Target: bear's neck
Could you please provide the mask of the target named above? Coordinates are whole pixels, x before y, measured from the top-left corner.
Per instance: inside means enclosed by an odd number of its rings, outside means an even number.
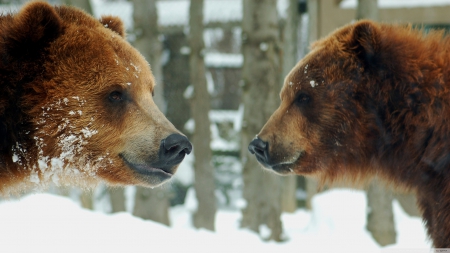
[[[449,143],[450,131],[450,120],[447,115],[450,115],[450,99],[447,85],[450,81],[444,79],[447,75],[444,66],[433,72],[429,71],[429,64],[424,63],[423,66],[419,64],[415,70],[408,70],[411,75],[397,77],[395,73],[387,74],[385,79],[377,79],[378,83],[374,83],[369,93],[374,95],[366,101],[367,114],[373,128],[377,133],[373,141],[374,154],[378,163],[376,170],[382,173],[385,177],[397,182],[401,182],[410,188],[422,184],[423,179],[440,177],[445,178],[444,174],[450,167],[450,147]]]
[[[0,94],[0,194],[7,195],[18,190],[13,189],[26,188],[23,184],[21,180],[30,176],[30,170],[25,168],[20,164],[14,162],[14,148],[20,146],[29,156],[33,157],[36,155],[31,153],[33,149],[34,142],[33,138],[35,130],[33,126],[32,120],[27,114],[34,106],[38,104],[38,99],[43,99],[41,94],[34,94],[38,90],[42,90],[41,86],[36,84],[43,72],[43,66],[41,65],[33,70],[25,66],[30,65],[24,62],[22,71],[17,64],[11,64],[7,66],[0,64],[0,88],[2,91]],[[21,184],[19,188],[15,186]]]

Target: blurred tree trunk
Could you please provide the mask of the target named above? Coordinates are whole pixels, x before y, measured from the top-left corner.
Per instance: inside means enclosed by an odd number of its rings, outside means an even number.
[[[111,210],[113,213],[118,212],[122,212],[126,211],[125,204],[126,199],[125,198],[124,188],[120,188],[107,188],[110,199],[110,202],[112,210]]]
[[[162,187],[152,189],[141,187],[137,187],[136,191],[134,208],[133,215],[139,217],[143,219],[155,221],[165,225],[170,226],[170,222],[169,215],[168,211],[170,206],[170,200],[169,202],[170,195],[163,185]]]
[[[314,42],[319,39],[319,33],[318,29],[319,25],[319,16],[320,0],[307,0],[308,20],[308,39],[306,40],[309,44],[307,50],[309,52],[309,47],[313,41]],[[306,177],[305,181],[306,183],[306,209],[312,209],[311,201],[312,197],[318,193],[318,183],[316,179],[311,177]]]
[[[154,92],[154,99],[156,104],[163,113],[165,113],[165,105],[163,95],[163,90],[161,58],[162,43],[159,39],[158,20],[156,5],[156,0],[132,0],[133,6],[134,31],[136,38],[134,45],[149,62],[154,76],[155,76],[156,84]],[[152,220],[163,224],[170,225],[168,212],[169,208],[169,194],[166,187],[158,187],[153,189],[137,187],[135,197],[135,204],[133,214],[144,219]]]
[[[93,210],[93,192],[89,190],[82,190],[80,197],[81,205],[82,207],[86,209]]]
[[[164,96],[167,103],[167,110],[166,115],[169,120],[173,123],[175,127],[183,132],[185,123],[191,118],[190,107],[189,101],[184,97],[184,93],[190,82],[189,68],[185,66],[189,66],[189,55],[182,49],[187,49],[187,40],[186,35],[182,32],[178,32],[180,33],[166,34],[164,42],[166,48],[169,53],[167,54],[169,59],[163,68],[164,72],[164,79],[165,83]]]
[[[64,186],[58,186],[56,190],[56,194],[67,197],[70,197],[70,194],[72,189],[70,187]]]
[[[248,145],[278,106],[280,102],[278,96],[282,84],[280,83],[281,67],[281,54],[278,27],[276,0],[245,0],[243,4],[242,39],[242,49],[244,60],[242,72],[243,80],[243,91],[244,117],[242,128],[242,143],[241,154],[243,166],[243,177],[244,183],[243,196],[247,204],[242,213],[241,227],[248,228],[258,233],[263,232],[260,228],[265,226],[270,230],[270,234],[265,239],[269,240],[282,241],[282,225],[280,217],[282,210],[281,205],[282,177],[263,170],[254,157],[247,150]]]
[[[289,0],[289,7],[287,10],[287,17],[285,25],[283,31],[283,65],[282,74],[280,80],[281,85],[284,81],[285,77],[297,63],[297,54],[298,56],[297,47],[298,43],[297,39],[298,23],[299,18],[298,5],[298,0]],[[293,212],[297,209],[296,192],[297,180],[296,176],[287,176],[282,178],[282,211],[287,212]]]
[[[417,198],[415,194],[413,193],[396,193],[398,194],[394,194],[395,200],[396,198],[403,209],[408,215],[412,216],[421,217],[421,213],[418,207],[417,202]]]
[[[110,199],[111,207],[112,210],[110,211],[113,213],[122,212],[126,212],[125,201],[126,203],[126,201],[123,188],[109,188],[108,191]]]
[[[379,19],[378,8],[377,4],[378,0],[358,0],[358,3],[356,13],[356,18],[357,20],[364,19],[369,19],[374,21],[378,21]]]
[[[367,194],[368,205],[367,226],[368,231],[372,234],[373,238],[382,246],[395,243],[396,241],[396,235],[392,205],[393,195],[392,191],[388,190],[380,183],[378,179],[375,179],[370,185]]]
[[[308,32],[309,28],[308,13],[308,1],[306,0],[299,0],[298,3],[298,11],[299,15],[297,19],[297,61],[301,60],[307,53],[307,52],[309,48],[309,39]]]
[[[208,92],[207,87],[204,59],[203,20],[203,0],[191,0],[189,11],[190,20],[189,21],[190,32],[189,36],[190,54],[190,59],[189,63],[190,69],[190,79],[194,89],[193,97],[191,99],[191,104],[192,114],[195,124],[195,129],[192,138],[194,149],[193,151],[195,159],[194,165],[195,177],[194,186],[198,203],[197,211],[193,214],[193,223],[196,228],[205,228],[213,231],[215,228],[215,217],[216,209],[215,188],[214,169],[212,165],[212,152],[210,148],[211,139],[209,114],[210,106],[210,96]]]
[[[136,37],[134,45],[146,59],[149,63],[157,84],[154,91],[154,99],[156,104],[164,114],[166,111],[166,105],[163,94],[164,88],[162,69],[161,61],[162,47],[161,36],[158,29],[158,19],[156,5],[156,0],[132,0],[133,6],[134,33]]]
[[[391,190],[387,189],[384,185],[380,184],[379,180],[375,179],[371,183],[367,191],[368,209],[369,211],[367,217],[367,228],[377,242],[383,246],[395,243],[396,241],[396,233],[394,223],[394,219],[392,207],[393,194]],[[377,0],[358,0],[358,3],[356,15],[356,19],[370,19],[376,21],[379,19],[378,11]]]
[[[182,31],[164,34],[164,48],[165,54],[163,66],[164,93],[164,97],[167,107],[166,116],[174,126],[185,134],[191,139],[190,132],[185,131],[184,127],[186,123],[191,117],[189,100],[185,98],[184,94],[190,82],[189,68],[185,66],[189,66],[189,54],[188,50],[182,50],[188,48],[187,35]],[[174,180],[171,184],[172,185],[171,190],[174,195],[171,199],[171,205],[183,204],[185,199],[188,188],[193,185],[185,185]]]
[[[93,15],[93,12],[92,7],[90,3],[90,0],[63,0],[63,3],[67,5],[71,5],[82,9],[86,12],[92,15]]]

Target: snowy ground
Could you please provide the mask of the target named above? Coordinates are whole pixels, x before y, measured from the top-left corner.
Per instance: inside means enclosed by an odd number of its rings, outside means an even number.
[[[236,211],[218,211],[216,219],[216,233],[193,229],[190,223],[190,213],[189,206],[179,206],[171,209],[172,228],[166,227],[150,221],[145,221],[132,216],[128,213],[107,214],[85,210],[68,198],[47,194],[35,194],[24,197],[20,200],[5,200],[0,203],[0,252],[156,252],[279,252],[367,252],[400,253],[412,252],[421,253],[430,252],[430,244],[427,239],[420,219],[410,217],[402,211],[398,203],[394,202],[394,212],[398,231],[397,244],[386,248],[380,248],[365,229],[366,198],[364,192],[343,189],[329,191],[318,195],[313,200],[313,211],[298,210],[295,214],[286,214],[282,216],[287,241],[283,243],[265,242],[257,235],[246,230],[239,229],[240,212]]]

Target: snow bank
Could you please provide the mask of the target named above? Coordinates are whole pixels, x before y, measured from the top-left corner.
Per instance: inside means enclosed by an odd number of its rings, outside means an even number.
[[[0,201],[0,252],[151,252],[155,251],[170,252],[242,252],[249,249],[257,253],[268,252],[380,252],[380,248],[365,230],[366,201],[364,192],[354,190],[336,189],[317,195],[313,200],[313,211],[298,210],[295,214],[283,214],[282,219],[288,241],[280,243],[262,241],[258,235],[243,229],[239,229],[240,212],[219,210],[216,219],[216,233],[203,230],[196,230],[192,227],[190,219],[192,207],[178,206],[171,209],[170,216],[173,224],[171,228],[149,221],[145,221],[132,216],[128,213],[107,214],[85,210],[67,198],[48,194],[38,194],[26,196],[20,200]],[[416,249],[414,252],[421,253],[417,248],[429,253],[430,243],[426,241],[423,225],[418,218],[412,218],[405,214],[398,204],[394,203],[394,213],[398,228],[398,243],[385,249],[399,249],[391,252],[404,252],[400,249]],[[190,198],[196,198],[191,194]]]
[[[401,0],[378,0],[378,7],[381,8],[408,8],[427,7],[446,6],[450,5],[450,0],[407,0],[409,1]],[[357,4],[357,0],[343,0],[340,4],[340,8],[348,9],[352,8],[356,8]]]

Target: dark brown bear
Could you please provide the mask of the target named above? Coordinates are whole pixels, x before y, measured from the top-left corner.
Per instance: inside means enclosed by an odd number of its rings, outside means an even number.
[[[450,39],[441,32],[433,32],[425,36],[422,31],[415,30],[408,26],[380,24],[363,21],[342,28],[314,44],[310,53],[296,65],[286,78],[281,93],[281,104],[254,140],[250,143],[249,149],[263,166],[280,174],[297,174],[317,177],[322,183],[331,183],[338,180],[357,182],[376,175],[401,188],[409,189],[415,192],[429,233],[436,248],[450,248]]]
[[[113,185],[130,185],[157,186],[171,178],[185,155],[190,153],[192,147],[188,140],[159,111],[152,98],[155,82],[148,63],[125,39],[125,31],[121,21],[113,17],[104,17],[99,21],[77,9],[62,6],[54,7],[42,2],[34,2],[25,6],[18,14],[2,16],[0,22],[0,193],[6,194],[45,186],[52,182],[59,184],[72,184],[89,187],[100,181]]]

